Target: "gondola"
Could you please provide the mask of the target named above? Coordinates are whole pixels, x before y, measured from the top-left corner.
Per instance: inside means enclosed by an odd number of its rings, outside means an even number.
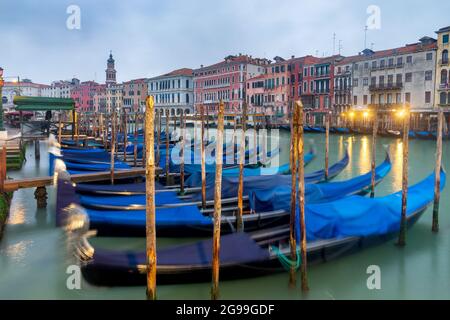
[[[85,208],[92,228],[98,230],[99,234],[105,236],[145,236],[145,207],[143,203],[145,196],[119,197],[97,198],[96,209]],[[213,220],[211,216],[213,210],[214,200],[208,201],[206,209],[201,209],[201,202],[188,202],[177,198],[176,193],[163,195],[167,197],[172,197],[171,203],[159,206],[157,210],[156,221],[158,236],[169,236],[173,237],[190,236],[199,236],[212,234]],[[244,229],[248,231],[279,226],[287,223],[289,219],[289,204],[285,202],[276,210],[256,211],[251,206],[251,192],[262,193],[265,189],[257,180],[254,185],[246,184],[248,196],[243,199],[250,204],[245,207],[246,213],[243,217]],[[371,178],[370,174],[366,174],[364,178],[356,177],[345,182],[338,182],[342,189],[330,187],[334,183],[328,183],[321,185],[306,185],[306,201],[317,202],[324,197],[332,197],[337,198],[366,191],[370,184]],[[236,220],[237,198],[230,198],[222,200],[222,233],[233,233]],[[58,215],[62,217],[57,221],[64,221],[64,204],[68,205],[65,199],[73,199],[74,203],[79,204],[80,200],[76,196],[74,186],[69,182],[61,181],[58,186]],[[381,181],[387,173],[386,167],[390,169],[390,163],[388,158],[384,163],[377,168],[376,182]],[[130,201],[142,201],[137,203],[130,203]],[[280,183],[276,179],[273,184]],[[95,206],[92,202],[90,207]]]
[[[400,227],[401,205],[401,191],[381,198],[366,198],[354,196],[333,202],[312,205],[305,208],[305,215],[307,235],[307,257],[309,265],[325,262],[346,254],[358,251],[368,247],[388,241],[397,235]],[[290,256],[289,240],[289,228],[281,227],[252,233],[238,233],[222,236],[220,246],[220,274],[221,280],[255,277],[285,270],[281,262]],[[89,283],[102,286],[123,286],[146,285],[146,255],[144,251],[120,250],[109,250],[92,246],[88,240],[89,233],[82,235],[76,246],[76,253],[82,262],[82,274]],[[212,239],[186,244],[166,247],[157,250],[157,280],[159,284],[188,283],[210,281],[212,260]],[[433,200],[434,194],[434,174],[408,189],[407,227],[413,226]],[[445,185],[446,173],[441,170],[441,190]],[[296,227],[297,242],[299,237],[299,227],[297,222]]]

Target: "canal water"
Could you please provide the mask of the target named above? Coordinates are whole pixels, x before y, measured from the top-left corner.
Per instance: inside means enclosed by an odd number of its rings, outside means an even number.
[[[420,220],[407,234],[407,245],[403,248],[396,247],[395,240],[320,265],[310,266],[308,272],[310,292],[304,296],[299,289],[288,289],[288,273],[280,273],[259,278],[220,282],[221,299],[450,299],[450,186],[442,194],[440,212],[440,231],[437,235],[431,232],[431,209],[427,210]],[[48,209],[37,209],[32,189],[20,190],[14,194],[10,215],[3,238],[0,243],[0,299],[145,299],[145,287],[113,288],[92,286],[83,281],[80,290],[69,290],[66,286],[66,269],[73,261],[63,231],[55,227],[55,189],[48,187]],[[347,146],[351,156],[350,164],[335,180],[344,180],[370,171],[371,147],[371,136],[330,135],[330,165],[342,157]],[[390,152],[393,164],[392,171],[376,189],[376,196],[381,196],[401,190],[402,143],[400,139],[379,138],[377,146],[377,163],[382,163],[385,149]],[[409,182],[413,184],[428,176],[434,169],[435,155],[435,141],[410,140]],[[210,283],[201,284],[171,285],[157,286],[158,299],[209,299]],[[13,178],[44,176],[48,174],[47,144],[41,142],[41,160],[35,161],[33,145],[27,145],[27,161],[22,170],[8,173]],[[313,143],[317,151],[317,157],[306,169],[307,173],[323,168],[324,148],[324,135],[306,134],[306,144]],[[114,248],[144,249],[144,239],[118,239],[104,238],[95,240],[94,244]],[[371,290],[367,289],[367,267],[375,264],[381,269],[381,290]],[[282,161],[288,162],[289,134],[281,131],[280,143],[282,150]],[[450,142],[443,142],[443,165],[450,169]],[[182,241],[175,239],[158,239],[158,247]]]

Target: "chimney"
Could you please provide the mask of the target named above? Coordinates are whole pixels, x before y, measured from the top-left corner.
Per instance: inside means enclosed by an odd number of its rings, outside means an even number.
[[[294,59],[295,57],[295,55],[293,55],[292,54],[291,59]]]
[[[199,66],[202,68],[205,66],[202,64]]]

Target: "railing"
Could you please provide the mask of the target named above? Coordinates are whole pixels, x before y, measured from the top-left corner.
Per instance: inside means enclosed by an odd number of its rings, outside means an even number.
[[[402,82],[399,82],[395,83],[381,84],[375,85],[371,85],[369,86],[369,90],[374,91],[393,90],[398,90],[403,88],[403,84]]]
[[[443,83],[445,84],[440,84],[439,86],[439,90],[449,90],[450,88],[450,87],[449,83]]]
[[[439,65],[444,66],[448,65],[449,64],[449,60],[447,59],[440,59],[439,61]]]

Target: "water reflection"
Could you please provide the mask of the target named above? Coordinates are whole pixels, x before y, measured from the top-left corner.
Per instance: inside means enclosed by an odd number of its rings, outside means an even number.
[[[33,242],[32,240],[24,240],[8,246],[4,249],[0,251],[0,254],[9,257],[11,262],[22,264],[23,264],[23,261],[27,255],[28,249],[32,246]]]
[[[402,187],[402,178],[403,148],[403,144],[401,140],[397,140],[396,142],[391,144],[390,147],[390,154],[395,156],[391,157],[392,165],[391,176],[392,174],[392,190],[400,190]]]
[[[25,208],[22,201],[18,202],[14,201],[11,206],[10,210],[10,214],[7,223],[9,225],[19,225],[24,224],[26,219],[26,215]]]
[[[371,153],[369,150],[368,136],[363,136],[361,139],[361,144],[359,156],[359,174],[364,174],[371,170]]]

